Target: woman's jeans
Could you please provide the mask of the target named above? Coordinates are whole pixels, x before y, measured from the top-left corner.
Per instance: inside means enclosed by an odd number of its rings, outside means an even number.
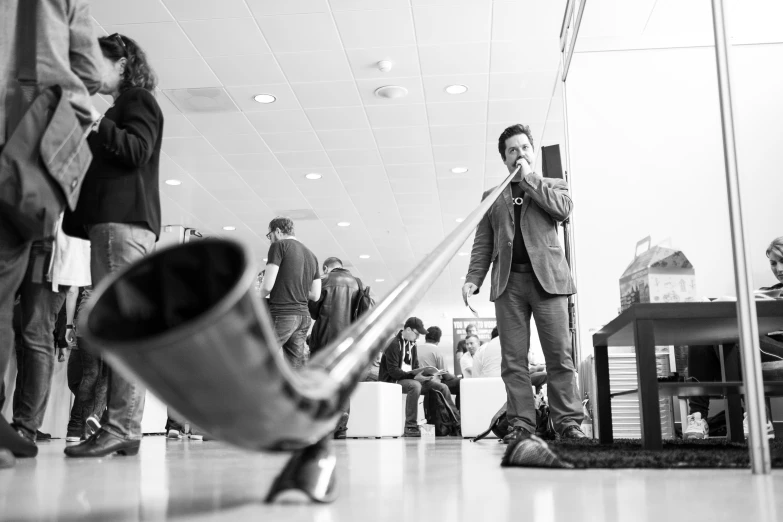
[[[135,224],[104,223],[88,226],[88,234],[91,244],[91,269],[93,288],[107,276],[139,260],[152,251],[156,240],[155,234],[144,226]],[[142,437],[141,426],[146,390],[138,381],[129,378],[109,367],[108,378],[107,409],[101,421],[103,430],[124,440],[138,440]]]

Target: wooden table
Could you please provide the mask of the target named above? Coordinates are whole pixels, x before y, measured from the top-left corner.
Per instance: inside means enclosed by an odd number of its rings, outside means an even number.
[[[734,408],[739,408],[739,395],[744,392],[738,370],[732,372],[727,367],[727,382],[709,383],[658,383],[655,346],[676,345],[706,345],[725,344],[727,349],[739,339],[736,302],[700,302],[696,303],[641,303],[633,305],[593,335],[594,361],[596,376],[596,406],[598,411],[599,439],[601,443],[611,443],[613,439],[608,352],[609,346],[634,346],[636,355],[642,441],[644,449],[662,449],[659,401],[659,391],[665,395],[693,396],[720,393],[735,398]],[[783,301],[756,301],[760,335],[783,329]],[[735,440],[742,432],[741,419],[736,415],[730,415],[729,426]],[[783,391],[783,383],[767,385],[765,392]]]

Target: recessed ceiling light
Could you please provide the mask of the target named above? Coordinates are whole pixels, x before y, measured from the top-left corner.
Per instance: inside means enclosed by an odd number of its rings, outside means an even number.
[[[264,258],[263,261],[266,262],[267,262],[267,258]]]
[[[268,94],[259,94],[255,96],[254,95],[254,100],[259,103],[266,104],[272,103],[276,101],[276,97],[274,95]]]
[[[468,87],[464,85],[458,84],[454,84],[456,85],[451,85],[446,87],[445,90],[448,94],[462,94],[468,91]]]
[[[360,255],[359,257],[362,259],[368,259],[371,257],[368,255]]]
[[[180,180],[172,179],[168,179],[170,180],[166,180],[165,182],[167,185],[176,186],[181,185],[182,182]]]
[[[456,222],[459,223],[463,222],[464,220],[464,218],[456,218]]]
[[[223,230],[229,231],[233,231],[236,230],[236,227],[232,226],[225,226],[224,225]]]
[[[459,252],[458,256],[465,256],[470,255],[466,252]]]
[[[384,279],[376,279],[375,282],[384,282]]]
[[[339,222],[338,221],[337,226],[342,227],[346,227],[350,226],[350,222]]]
[[[308,179],[313,180],[317,180],[322,178],[322,175],[318,173],[309,173],[304,176]]]
[[[459,278],[462,280],[465,280],[465,276],[463,276]]]
[[[468,172],[469,169],[465,167],[456,167],[451,169],[451,172],[456,174],[460,174]]]

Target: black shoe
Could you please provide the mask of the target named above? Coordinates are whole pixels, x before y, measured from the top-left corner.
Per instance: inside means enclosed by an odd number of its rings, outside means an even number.
[[[25,458],[34,457],[38,454],[38,449],[31,437],[27,436],[24,432],[16,430],[0,416],[0,448],[4,448],[10,450],[15,457]]]
[[[51,434],[45,433],[40,432],[42,431],[37,430],[36,433],[36,441],[50,441],[52,438]]]
[[[503,444],[509,444],[513,442],[523,440],[529,438],[531,435],[531,433],[525,429],[519,426],[513,426],[508,433],[503,439]]]
[[[561,439],[571,440],[586,439],[588,438],[578,425],[569,425],[564,429],[560,435]]]
[[[342,429],[342,430],[339,429],[334,432],[334,439],[337,440],[341,440],[346,439],[346,434],[347,430],[346,429]]]
[[[419,438],[421,437],[421,433],[419,428],[417,427],[407,427],[404,432],[403,437],[415,438]]]
[[[130,456],[137,455],[140,445],[140,440],[124,440],[101,429],[85,441],[77,445],[66,447],[64,451],[65,455],[69,457],[101,457],[117,453],[121,455]]]

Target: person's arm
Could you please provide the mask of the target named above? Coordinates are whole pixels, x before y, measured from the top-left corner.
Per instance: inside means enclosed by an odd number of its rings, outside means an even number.
[[[494,238],[494,232],[489,215],[490,211],[487,211],[482,218],[477,228],[473,243],[468,271],[463,288],[463,299],[465,300],[469,295],[478,294],[489,269],[490,265],[493,260]],[[483,201],[491,191],[486,191],[482,197]],[[472,284],[472,289],[467,286]]]
[[[414,378],[414,374],[411,372],[406,372],[401,369],[400,364],[400,357],[402,356],[397,339],[395,338],[387,348],[385,352],[387,372],[394,382],[401,380]]]
[[[74,320],[79,292],[79,287],[75,286],[71,286],[67,292],[65,305],[66,307],[66,325],[65,340],[69,346],[73,345],[75,341],[74,324]]]
[[[483,357],[480,349],[473,358],[473,362],[472,366],[468,368],[471,376],[480,377],[482,376],[483,366]]]
[[[310,290],[308,294],[308,299],[311,301],[318,301],[321,296],[321,281],[320,276],[312,281]]]
[[[569,216],[572,210],[573,204],[569,194],[567,183],[563,180],[550,180],[554,183],[546,183],[542,177],[535,173],[530,173],[524,177],[524,179],[519,185],[538,205],[554,219],[559,222],[565,221]]]
[[[101,87],[102,79],[102,65],[101,61],[102,55],[94,31],[89,9],[89,3],[84,0],[75,0],[70,2],[69,23],[69,55],[71,70],[81,79],[90,95],[96,94]],[[59,9],[62,1],[47,0],[46,4],[58,4],[55,8]]]
[[[116,162],[129,167],[139,167],[149,162],[154,152],[158,136],[162,114],[153,95],[143,89],[137,89],[123,96],[122,120],[119,124],[104,116],[100,122],[97,131],[99,142],[113,157]]]
[[[261,297],[265,298],[270,295],[275,283],[279,270],[279,265],[267,263],[264,279],[261,289]]]

